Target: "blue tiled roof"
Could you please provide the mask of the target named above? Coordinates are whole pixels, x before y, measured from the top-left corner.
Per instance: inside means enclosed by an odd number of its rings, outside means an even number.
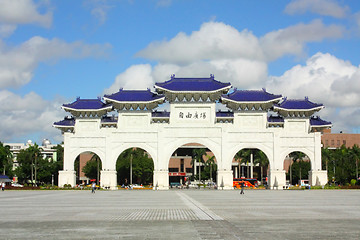
[[[304,100],[300,100],[288,99],[285,98],[283,102],[279,104],[276,104],[275,107],[284,109],[293,110],[301,109],[302,110],[309,110],[323,107],[323,105],[321,104],[317,104],[310,101],[306,97]]]
[[[156,111],[152,112],[152,117],[165,118],[171,117],[170,116],[170,112],[164,111]]]
[[[228,99],[239,102],[267,102],[278,99],[279,101],[282,96],[280,95],[276,95],[269,93],[264,89],[260,90],[241,90],[235,89],[235,91],[230,94],[226,95],[222,95],[222,97]]]
[[[280,116],[274,116],[270,115],[272,116],[268,116],[268,122],[275,123],[280,123],[284,122],[284,119]]]
[[[80,110],[96,110],[104,108],[111,107],[111,105],[103,103],[100,99],[83,99],[77,98],[77,100],[70,104],[63,104],[63,107],[68,108]]]
[[[231,87],[231,83],[223,83],[214,79],[213,75],[212,74],[210,78],[175,78],[173,74],[170,80],[167,81],[162,83],[155,83],[155,88],[162,88],[171,91],[178,91],[182,92],[187,91],[196,91],[200,92],[209,91],[214,91],[222,89],[227,87]]]
[[[101,120],[102,122],[107,123],[112,123],[117,122],[117,118],[113,116],[104,116]]]
[[[59,122],[54,122],[54,125],[59,126],[68,126],[68,127],[76,125],[75,124],[75,119],[71,117],[69,118],[70,117],[65,117],[64,120],[58,121]]]
[[[165,96],[156,94],[150,91],[150,89],[144,90],[126,90],[120,89],[119,92],[109,95],[105,95],[104,98],[106,98],[119,102],[148,102],[164,98],[164,97]]]
[[[313,126],[319,126],[332,125],[332,123],[321,119],[320,117],[312,117],[310,120],[310,125]]]
[[[216,117],[233,117],[234,113],[229,111],[220,111],[216,112]]]

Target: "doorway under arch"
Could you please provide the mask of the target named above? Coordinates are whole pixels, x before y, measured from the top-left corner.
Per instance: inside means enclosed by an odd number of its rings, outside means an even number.
[[[169,172],[169,184],[170,188],[175,187],[198,187],[201,185],[203,186],[214,187],[216,183],[217,167],[217,162],[215,157],[213,153],[210,149],[203,145],[199,143],[187,143],[177,148],[173,153],[169,160],[168,170]]]
[[[293,185],[308,186],[309,182],[309,172],[311,169],[311,161],[308,155],[305,153],[301,151],[294,151],[292,152],[291,152],[285,157],[284,162],[284,169],[286,172],[286,180],[288,185]]]
[[[237,152],[233,158],[232,165],[233,174],[234,178],[240,178],[255,179],[262,185],[268,185],[269,168],[270,164],[269,160],[267,156],[261,149],[255,148],[243,148]]]
[[[80,153],[76,158],[74,162],[74,169],[76,173],[76,184],[88,184],[92,181],[95,181],[97,185],[100,185],[101,174],[102,166],[102,162],[99,156],[95,153],[91,151],[87,151]]]
[[[152,158],[150,154],[142,148],[135,147],[133,148],[129,148],[123,151],[118,157],[116,163],[117,179],[117,183],[119,186],[126,187],[131,185],[131,187],[136,187],[153,186],[153,179],[154,163]]]

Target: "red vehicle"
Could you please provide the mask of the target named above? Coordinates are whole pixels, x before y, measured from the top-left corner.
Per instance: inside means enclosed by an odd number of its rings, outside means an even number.
[[[250,187],[254,188],[258,187],[258,183],[257,179],[245,178],[234,178],[233,181],[233,187],[235,188],[239,188],[237,189],[241,188],[241,184],[244,184],[244,187]]]

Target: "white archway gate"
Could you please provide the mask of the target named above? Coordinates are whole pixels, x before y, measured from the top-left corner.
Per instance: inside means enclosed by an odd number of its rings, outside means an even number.
[[[59,185],[70,184],[75,186],[75,174],[72,162],[75,155],[83,150],[95,152],[102,159],[101,186],[117,189],[116,161],[121,152],[132,147],[142,148],[150,154],[154,163],[153,186],[157,189],[169,189],[169,175],[168,166],[170,157],[175,150],[186,143],[199,143],[211,150],[215,156],[218,164],[217,183],[224,189],[233,189],[233,180],[232,161],[236,152],[244,148],[256,148],[262,150],[269,158],[270,174],[269,183],[271,187],[281,189],[286,183],[285,172],[283,168],[283,162],[286,154],[295,150],[301,151],[307,154],[311,160],[310,184],[319,183],[323,186],[327,181],[327,173],[321,169],[321,133],[314,131],[314,127],[323,125],[313,125],[311,121],[311,114],[319,109],[314,108],[297,110],[303,115],[294,115],[294,109],[286,110],[285,103],[290,100],[280,98],[265,91],[242,91],[236,90],[232,93],[221,97],[222,102],[233,111],[227,112],[216,112],[216,99],[221,98],[219,93],[226,93],[229,89],[229,84],[219,90],[194,91],[170,91],[164,85],[156,84],[157,91],[166,95],[159,95],[146,91],[126,91],[121,89],[118,93],[104,97],[106,104],[99,99],[77,99],[74,103],[63,105],[64,109],[72,114],[73,118],[67,118],[53,125],[63,131],[64,136],[64,170],[59,172]],[[268,94],[273,98],[269,100],[260,99],[256,101],[244,99],[239,100],[236,94],[250,93],[254,95]],[[166,99],[170,102],[170,112],[157,112],[152,110]],[[150,98],[135,98],[134,102],[123,97],[139,94],[152,94]],[[277,119],[268,116],[268,111],[275,103],[278,108],[271,109],[280,113]],[[115,108],[118,112],[118,117],[110,117],[105,114]],[[204,79],[208,82],[220,83],[212,77]],[[167,84],[179,80],[173,77]],[[187,84],[193,84],[195,79],[189,79]],[[306,99],[302,102],[310,102]]]

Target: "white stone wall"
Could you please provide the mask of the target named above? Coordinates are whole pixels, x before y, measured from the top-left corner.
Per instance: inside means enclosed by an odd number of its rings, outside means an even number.
[[[267,128],[267,115],[263,112],[234,113],[234,123],[216,123],[215,103],[179,103],[170,105],[170,123],[151,123],[151,112],[132,111],[119,113],[118,124],[117,128],[100,128],[100,119],[77,119],[74,133],[64,133],[64,170],[59,173],[59,185],[70,184],[75,185],[74,161],[80,153],[88,151],[96,153],[102,160],[101,185],[112,189],[116,189],[116,162],[118,157],[124,150],[134,147],[141,148],[147,151],[154,161],[154,174],[153,179],[154,189],[169,189],[168,165],[171,155],[178,148],[187,143],[199,143],[210,149],[215,156],[218,166],[217,184],[224,189],[232,189],[233,179],[231,167],[233,158],[238,151],[245,148],[256,148],[261,150],[267,155],[270,165],[270,187],[281,189],[286,184],[285,172],[283,168],[284,158],[293,151],[300,151],[309,156],[311,163],[311,184],[315,186],[316,180],[323,186],[327,180],[326,172],[321,171],[321,138],[320,133],[310,133],[309,119],[285,119],[283,128]]]

